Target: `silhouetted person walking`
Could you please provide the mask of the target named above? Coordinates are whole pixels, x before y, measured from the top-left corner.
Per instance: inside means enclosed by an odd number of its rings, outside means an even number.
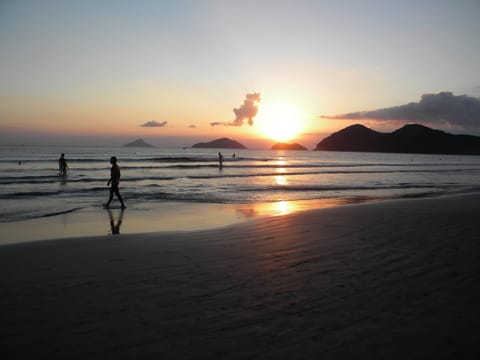
[[[110,191],[110,195],[108,201],[103,205],[108,208],[113,198],[113,194],[115,194],[119,200],[121,204],[121,208],[125,210],[126,207],[121,196],[119,192],[119,185],[120,177],[121,175],[119,166],[117,164],[117,158],[113,155],[110,160],[111,165],[112,163],[111,171],[111,175],[110,179],[107,183],[107,185],[111,185]]]

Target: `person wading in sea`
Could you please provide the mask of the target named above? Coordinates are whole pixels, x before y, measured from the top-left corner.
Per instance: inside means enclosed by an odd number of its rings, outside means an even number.
[[[219,166],[220,171],[223,167],[223,156],[221,152],[219,152],[218,154]]]
[[[107,208],[108,208],[113,198],[113,194],[115,194],[119,200],[121,204],[121,208],[125,210],[126,207],[120,194],[119,189],[119,185],[120,177],[121,175],[119,166],[117,164],[117,158],[113,155],[110,160],[111,165],[112,163],[111,171],[111,175],[110,179],[107,183],[107,185],[111,185],[110,190],[110,195],[108,201],[103,205]]]
[[[64,156],[64,153],[62,153],[61,156],[58,161],[59,165],[59,175],[61,176],[65,176],[67,173],[68,166],[66,160]]]

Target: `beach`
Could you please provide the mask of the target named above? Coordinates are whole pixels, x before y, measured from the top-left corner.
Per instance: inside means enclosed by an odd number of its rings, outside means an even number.
[[[253,359],[474,359],[480,354],[478,338],[480,283],[480,193],[430,198],[391,200],[300,211],[280,216],[262,216],[228,226],[201,230],[94,236],[6,245],[0,246],[0,328],[2,359],[32,359],[37,357],[80,359]]]

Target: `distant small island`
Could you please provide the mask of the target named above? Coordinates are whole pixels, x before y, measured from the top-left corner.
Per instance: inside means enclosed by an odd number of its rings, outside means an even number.
[[[144,141],[144,140],[140,138],[136,140],[131,142],[124,145],[122,146],[127,147],[154,147],[154,146]]]
[[[435,130],[422,125],[414,124],[407,125],[391,133],[383,133],[375,131],[359,124],[356,124],[343,129],[327,137],[317,144],[315,150],[328,151],[376,152],[399,153],[447,154],[472,155],[480,155],[480,137],[471,135],[454,135],[439,130]]]
[[[192,146],[192,148],[216,148],[235,149],[247,149],[245,146],[238,142],[234,140],[232,140],[228,138],[221,138],[209,142],[201,143],[197,143]]]
[[[293,144],[279,142],[274,144],[271,149],[274,150],[302,150],[300,151],[308,150],[307,148],[297,143],[291,143]]]

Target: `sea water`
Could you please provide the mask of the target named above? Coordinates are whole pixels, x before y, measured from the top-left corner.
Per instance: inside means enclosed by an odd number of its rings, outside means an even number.
[[[436,196],[453,193],[480,192],[480,156],[404,154],[296,151],[209,149],[180,148],[176,149],[109,147],[64,147],[0,146],[0,223],[55,216],[101,206],[108,198],[108,181],[110,174],[110,156],[116,156],[121,170],[120,190],[128,207],[155,206],[166,202],[183,203],[236,204],[267,203],[304,200],[336,199],[347,202],[409,197]],[[63,152],[69,167],[67,176],[59,176],[58,160]],[[218,158],[219,150],[224,156],[223,168],[219,169]]]

